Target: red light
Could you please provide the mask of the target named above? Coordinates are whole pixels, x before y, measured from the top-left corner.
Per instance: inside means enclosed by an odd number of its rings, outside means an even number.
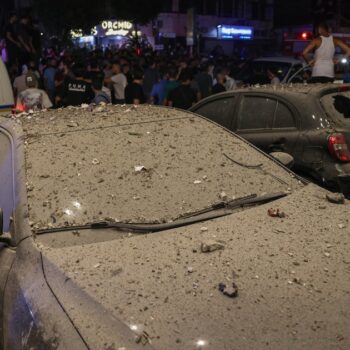
[[[304,32],[301,34],[302,39],[306,40],[308,37],[308,33]]]
[[[350,85],[344,85],[339,87],[339,92],[345,92],[350,91]]]
[[[350,162],[350,153],[344,135],[341,133],[334,133],[329,136],[328,141],[328,149],[331,155],[335,157],[338,160],[342,162]]]

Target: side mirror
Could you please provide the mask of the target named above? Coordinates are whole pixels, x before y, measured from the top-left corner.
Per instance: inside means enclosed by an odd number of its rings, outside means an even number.
[[[271,156],[279,162],[285,166],[291,169],[294,164],[294,158],[290,154],[283,152],[273,152],[269,154]]]

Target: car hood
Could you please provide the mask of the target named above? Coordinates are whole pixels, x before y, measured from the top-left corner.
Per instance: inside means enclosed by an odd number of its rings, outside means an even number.
[[[136,347],[143,343],[155,349],[327,349],[335,348],[344,349],[350,348],[350,293],[350,257],[349,253],[350,233],[349,213],[350,203],[340,204],[330,204],[325,197],[326,192],[313,185],[308,185],[303,189],[283,199],[208,222],[159,233],[143,235],[130,235],[121,239],[93,244],[85,244],[62,248],[41,247],[47,281],[76,326],[87,341],[96,345],[96,324],[101,328],[111,326],[116,321],[128,326],[135,332],[132,342]],[[233,281],[238,286],[238,296],[234,298],[225,295],[217,288],[221,282],[230,287]],[[201,253],[201,244],[213,240],[223,244],[224,249],[206,253]],[[286,216],[282,218],[268,216],[268,210],[271,206],[284,212]],[[90,316],[84,310],[90,309]]]

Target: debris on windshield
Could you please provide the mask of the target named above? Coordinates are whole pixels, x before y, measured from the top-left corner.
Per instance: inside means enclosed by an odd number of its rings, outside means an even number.
[[[345,198],[343,194],[339,193],[330,193],[326,195],[327,200],[331,203],[338,204],[344,204],[345,202]]]
[[[87,104],[83,104],[82,103],[81,108],[87,108],[90,106]]]
[[[96,268],[100,267],[101,264],[99,263],[96,264],[92,267]]]
[[[200,184],[203,182],[200,180],[196,180],[195,179],[194,184]]]
[[[193,273],[194,270],[193,267],[189,266],[188,268],[187,266],[187,272],[189,273]]]
[[[128,132],[129,135],[134,136],[139,136],[140,137],[144,135],[142,133],[134,132]]]
[[[75,230],[71,232],[73,233],[72,234],[79,237],[80,236],[80,232],[76,230]]]
[[[226,199],[227,201],[228,196],[227,195],[224,191],[222,191],[219,196],[221,200],[225,201]]]
[[[213,240],[208,240],[201,243],[201,252],[204,253],[213,252],[217,250],[221,250],[225,248],[224,244]]]
[[[209,231],[208,230],[208,228],[206,227],[201,227],[200,231],[203,232]]]
[[[227,285],[221,282],[218,287],[219,291],[223,293],[225,295],[231,298],[234,298],[238,296],[238,288],[237,286],[233,281],[231,286],[227,286]]]
[[[339,229],[343,229],[346,228],[346,225],[342,224],[341,222],[340,224],[338,224]]]
[[[69,121],[67,124],[68,127],[77,127],[80,125],[78,123],[73,121]]]
[[[135,172],[147,171],[146,167],[142,165],[138,165],[134,167]]]
[[[101,162],[97,159],[95,157],[92,161],[93,166],[94,165],[97,165]]]
[[[268,208],[268,215],[271,217],[285,218],[286,216],[286,215],[283,211],[279,211],[281,210],[277,208],[277,209],[270,208],[269,210]]]

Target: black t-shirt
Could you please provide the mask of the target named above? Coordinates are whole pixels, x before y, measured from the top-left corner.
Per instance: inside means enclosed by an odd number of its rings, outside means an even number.
[[[224,86],[222,84],[218,83],[214,85],[212,91],[213,94],[222,93],[220,92],[225,92],[226,90]]]
[[[94,80],[98,80],[103,81],[105,77],[105,75],[103,71],[89,71],[84,75],[85,77],[85,79],[93,81]]]
[[[91,86],[91,84],[83,80],[66,78],[63,95],[63,104],[66,106],[76,106],[85,103],[90,104],[94,96]]]
[[[169,93],[168,100],[172,102],[172,106],[176,108],[187,109],[189,109],[196,101],[196,95],[194,91],[190,86],[181,84],[181,85],[177,87]]]
[[[138,84],[133,82],[133,83],[127,85],[125,89],[125,100],[126,104],[133,104],[135,99],[138,99],[142,105],[143,102],[144,104],[145,102],[145,98],[142,86]]]
[[[5,31],[4,29],[5,34],[6,42],[7,47],[12,46],[18,47],[15,44],[7,38],[6,34],[9,33],[10,33],[12,38],[16,41],[18,41],[18,38],[16,29],[16,25],[11,23],[7,23],[6,27],[5,25]]]

